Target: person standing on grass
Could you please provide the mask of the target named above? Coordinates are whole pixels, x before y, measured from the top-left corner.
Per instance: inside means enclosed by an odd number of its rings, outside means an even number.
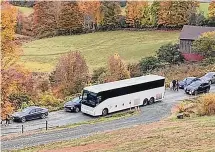
[[[176,89],[176,80],[173,80],[172,83],[173,87],[173,91],[177,90]]]

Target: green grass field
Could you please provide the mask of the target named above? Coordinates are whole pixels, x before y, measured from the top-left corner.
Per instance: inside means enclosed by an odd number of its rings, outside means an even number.
[[[99,32],[87,34],[68,36],[62,36],[56,37],[37,40],[27,43],[23,45],[23,55],[21,58],[21,63],[24,63],[26,67],[33,71],[47,72],[51,71],[56,64],[60,56],[70,51],[80,51],[85,58],[89,67],[92,73],[92,69],[100,67],[106,65],[109,57],[115,53],[117,53],[127,62],[136,62],[142,58],[149,56],[154,55],[156,50],[162,45],[171,42],[178,42],[179,32],[177,31],[172,32],[158,31],[112,31],[110,32]]]
[[[33,13],[33,8],[23,7],[17,7],[19,10],[20,11],[26,15],[28,15],[32,13]]]

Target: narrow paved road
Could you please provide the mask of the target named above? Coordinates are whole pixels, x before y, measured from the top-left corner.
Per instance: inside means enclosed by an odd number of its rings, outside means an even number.
[[[166,92],[165,99],[161,102],[151,105],[145,107],[141,107],[141,114],[136,116],[121,119],[108,122],[99,123],[92,125],[83,125],[79,127],[68,129],[59,130],[38,134],[24,136],[18,137],[14,139],[8,140],[1,140],[2,144],[1,146],[2,150],[6,150],[19,149],[25,147],[38,145],[52,142],[72,139],[81,137],[100,132],[109,130],[113,130],[121,128],[130,127],[134,125],[143,124],[154,122],[159,120],[169,115],[171,110],[172,106],[182,100],[187,98],[191,98],[191,96],[185,95],[183,89],[178,92],[167,91]],[[89,120],[94,118],[84,115],[80,113],[78,114],[65,113],[62,111],[58,111],[60,112],[51,113],[48,119],[53,125],[62,125]],[[35,129],[44,124],[40,124],[40,121],[34,121],[28,123],[30,130]],[[215,87],[214,84],[211,88],[211,92],[215,92]],[[34,126],[35,123],[39,126]],[[12,125],[17,125],[16,123]]]

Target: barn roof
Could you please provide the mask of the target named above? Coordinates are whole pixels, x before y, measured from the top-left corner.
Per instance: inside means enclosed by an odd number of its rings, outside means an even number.
[[[198,26],[194,26],[184,25],[182,30],[180,34],[180,39],[192,40],[196,40],[201,34],[206,32],[215,31],[215,27],[208,27]]]

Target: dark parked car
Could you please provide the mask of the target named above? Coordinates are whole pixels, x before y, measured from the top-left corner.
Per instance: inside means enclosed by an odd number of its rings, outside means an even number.
[[[185,87],[189,85],[195,81],[200,80],[199,78],[193,77],[188,77],[184,79],[184,80],[179,82],[179,87],[180,89],[184,89]]]
[[[25,122],[26,120],[30,120],[42,118],[43,119],[47,117],[48,115],[48,109],[35,106],[32,106],[28,107],[24,109],[20,112],[15,112],[12,116],[12,117],[14,121],[18,121]]]
[[[199,79],[205,80],[203,81],[208,81],[210,84],[215,83],[215,72],[210,72],[208,73]]]
[[[65,103],[64,106],[65,111],[74,112],[79,112],[81,110],[81,106],[82,96],[78,96],[80,97],[77,97],[72,100]]]
[[[192,95],[196,95],[200,93],[208,93],[210,89],[210,84],[206,81],[196,81],[190,84],[190,85],[185,88],[185,93]]]

